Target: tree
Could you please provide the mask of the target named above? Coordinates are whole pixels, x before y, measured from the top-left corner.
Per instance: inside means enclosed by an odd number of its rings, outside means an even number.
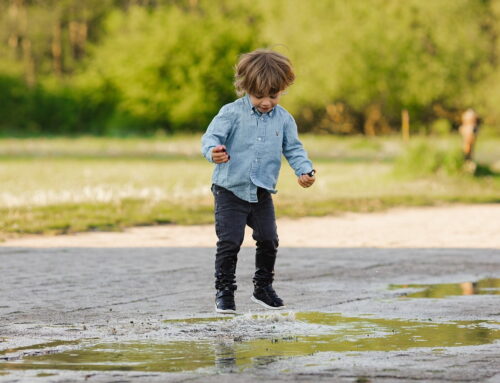
[[[78,66],[84,57],[89,40],[95,43],[100,36],[100,25],[113,6],[113,0],[10,0],[0,4],[0,40],[5,43],[0,45],[0,54],[5,57],[0,63],[0,71],[10,73],[22,72],[27,83],[31,86],[35,85],[38,78],[44,78],[50,75],[60,77],[66,74],[71,74]]]
[[[488,3],[475,0],[433,1],[408,0],[403,2],[398,0],[333,1],[303,2],[296,0],[277,1],[273,12],[265,13],[269,18],[265,23],[264,37],[275,43],[283,43],[288,49],[297,69],[297,83],[287,96],[287,103],[294,112],[300,115],[310,109],[327,111],[325,106],[341,101],[364,115],[364,133],[374,134],[376,130],[375,121],[381,126],[391,123],[398,124],[401,109],[409,109],[413,119],[425,121],[433,115],[433,105],[439,104],[447,108],[462,108],[470,104],[474,88],[483,81],[492,69],[492,62],[486,59],[492,49],[492,35],[483,25],[490,12]],[[280,16],[271,23],[276,14]],[[381,122],[384,117],[388,123]]]
[[[217,6],[209,2],[186,9],[176,5],[161,7],[152,12],[142,7],[130,7],[127,12],[115,11],[108,21],[106,28],[107,38],[92,51],[93,58],[89,63],[86,71],[80,78],[79,83],[107,83],[117,91],[120,96],[113,129],[121,130],[131,128],[149,131],[160,128],[167,131],[190,130],[203,130],[220,106],[235,98],[232,83],[233,67],[239,54],[255,47],[257,22],[251,12],[229,2],[219,2]]]

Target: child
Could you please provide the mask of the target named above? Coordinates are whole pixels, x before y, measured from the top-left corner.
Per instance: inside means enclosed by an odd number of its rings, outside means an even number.
[[[253,229],[253,237],[256,242],[256,270],[253,280],[254,286],[253,301],[269,309],[281,309],[285,306],[272,287],[278,242],[275,214],[271,193],[274,194],[283,154],[295,172],[302,187],[310,187],[315,181],[313,166],[298,138],[297,127],[293,118],[285,109],[278,105],[284,90],[293,83],[295,77],[289,59],[278,53],[268,50],[258,50],[242,55],[236,67],[235,86],[239,96],[243,96],[232,103],[225,105],[214,118],[202,138],[202,152],[207,160],[216,164],[212,179],[212,190],[215,200],[215,227],[218,238],[215,265],[216,291],[215,308],[218,313],[236,313],[234,294],[236,287],[235,273],[238,253],[243,240],[246,224]]]

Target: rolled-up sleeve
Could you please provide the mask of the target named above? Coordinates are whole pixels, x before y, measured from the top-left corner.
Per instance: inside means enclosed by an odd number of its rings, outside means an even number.
[[[208,161],[213,162],[211,154],[213,148],[219,145],[224,145],[233,125],[233,114],[228,106],[224,106],[214,118],[213,118],[201,140],[202,144],[201,151],[203,155]]]
[[[313,170],[312,162],[308,158],[307,153],[298,137],[298,132],[296,123],[292,116],[289,116],[289,118],[286,122],[284,127],[283,148],[283,153],[285,157],[297,176],[307,173]]]

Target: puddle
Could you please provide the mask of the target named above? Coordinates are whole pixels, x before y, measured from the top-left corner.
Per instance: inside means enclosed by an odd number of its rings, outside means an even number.
[[[419,291],[406,294],[402,297],[418,298],[443,298],[451,296],[474,295],[496,295],[500,294],[500,278],[489,278],[474,282],[468,282],[449,284],[425,284],[389,285],[389,289],[393,290],[404,289],[419,289]]]
[[[293,333],[276,337],[267,337],[261,332],[259,338],[251,337],[234,338],[200,337],[196,340],[182,340],[167,342],[136,341],[99,343],[87,339],[74,349],[60,352],[25,356],[20,360],[0,362],[0,371],[33,369],[68,370],[172,372],[186,371],[209,372],[237,372],[251,367],[260,368],[280,359],[298,356],[306,356],[322,352],[341,352],[353,354],[369,351],[394,351],[425,347],[439,350],[446,347],[467,346],[489,344],[500,339],[500,324],[486,321],[464,321],[445,323],[435,323],[428,321],[409,321],[373,318],[350,318],[339,315],[315,312],[295,313],[293,319],[298,328],[309,329],[303,333]],[[224,323],[210,322],[205,318],[197,318],[211,326],[228,326],[236,330],[242,326],[244,321],[256,321],[250,317],[237,317]],[[281,326],[280,321],[272,323],[272,328]],[[292,321],[292,316],[287,316],[287,320]],[[263,329],[271,324],[262,324]],[[196,317],[189,320],[196,322]]]
[[[60,346],[73,345],[77,345],[81,343],[81,340],[69,340],[67,341],[61,340],[55,341],[45,343],[41,343],[33,345],[20,347],[9,349],[0,350],[0,356],[5,354],[17,352],[27,350],[39,350],[57,347]]]

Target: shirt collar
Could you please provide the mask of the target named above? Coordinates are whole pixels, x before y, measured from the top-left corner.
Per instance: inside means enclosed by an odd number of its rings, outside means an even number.
[[[249,110],[249,112],[251,115],[255,114],[258,116],[262,116],[263,114],[256,108],[252,105],[250,98],[248,94],[247,93],[244,97],[245,104],[246,104]],[[266,113],[269,117],[273,117],[276,107],[275,107]]]

